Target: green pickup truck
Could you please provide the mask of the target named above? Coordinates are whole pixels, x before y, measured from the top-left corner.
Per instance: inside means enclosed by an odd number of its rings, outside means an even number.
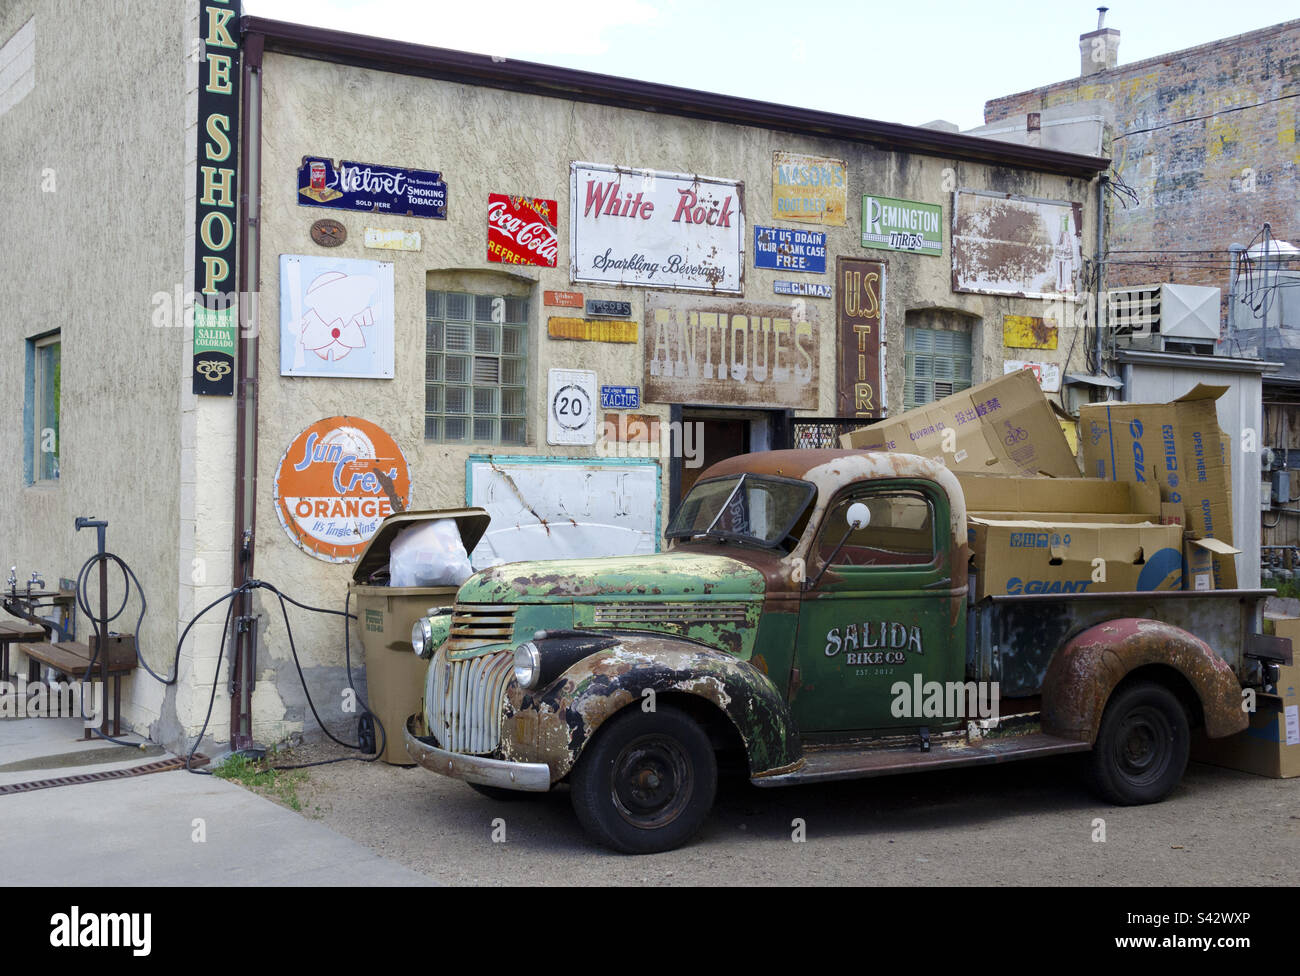
[[[1257,634],[1260,603],[1271,591],[1036,593],[973,599],[964,496],[955,475],[935,461],[903,454],[801,449],[729,458],[707,470],[684,499],[666,532],[667,550],[653,555],[513,563],[479,572],[460,587],[454,608],[421,618],[412,634],[415,652],[429,659],[422,712],[407,719],[405,745],[416,762],[498,798],[509,791],[540,792],[568,782],[576,816],[595,840],[624,853],[649,853],[679,847],[699,829],[713,804],[720,758],[735,760],[756,787],[778,787],[1080,752],[1097,792],[1119,805],[1160,801],[1178,785],[1188,759],[1191,730],[1222,738],[1248,726],[1246,687],[1262,687],[1290,655],[1289,643]]]

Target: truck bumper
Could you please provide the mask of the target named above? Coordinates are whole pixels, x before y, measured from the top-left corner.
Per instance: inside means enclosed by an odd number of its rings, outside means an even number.
[[[519,763],[447,751],[438,746],[435,739],[420,737],[414,731],[421,719],[420,715],[412,715],[407,719],[404,735],[407,752],[418,764],[436,773],[475,784],[522,791],[545,792],[551,788],[550,768],[544,763]]]

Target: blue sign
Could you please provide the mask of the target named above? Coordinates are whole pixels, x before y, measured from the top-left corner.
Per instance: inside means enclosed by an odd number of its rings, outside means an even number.
[[[300,205],[334,209],[446,220],[447,186],[440,173],[342,160],[336,169],[329,158],[304,157],[298,172],[298,201]]]
[[[816,273],[826,273],[826,233],[820,232],[770,227],[754,226],[754,267]]]
[[[774,292],[779,295],[815,297],[820,298],[832,298],[832,285],[812,282],[776,280],[774,284]]]
[[[640,387],[636,386],[600,386],[600,407],[607,409],[635,409],[641,405]]]

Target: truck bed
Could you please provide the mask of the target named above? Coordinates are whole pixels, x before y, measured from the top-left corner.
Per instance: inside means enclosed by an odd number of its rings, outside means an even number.
[[[1000,694],[1004,699],[1039,695],[1051,656],[1076,634],[1099,623],[1124,618],[1153,619],[1178,627],[1203,640],[1232,668],[1243,685],[1259,683],[1258,662],[1246,658],[1244,652],[1252,636],[1259,633],[1263,602],[1273,590],[1174,591],[988,596],[971,605],[968,612],[967,680],[998,681]]]

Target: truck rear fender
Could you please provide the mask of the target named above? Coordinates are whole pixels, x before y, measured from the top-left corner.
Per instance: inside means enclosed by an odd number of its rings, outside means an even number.
[[[1071,638],[1050,660],[1042,688],[1042,719],[1044,731],[1071,739],[1094,743],[1105,706],[1118,685],[1139,669],[1157,679],[1163,670],[1176,692],[1184,682],[1199,704],[1207,737],[1220,738],[1246,729],[1249,719],[1242,707],[1241,687],[1230,667],[1203,641],[1181,628],[1150,619],[1121,618],[1092,626]]]
[[[591,738],[608,719],[626,707],[649,709],[682,696],[689,696],[697,713],[715,718],[742,744],[752,775],[777,771],[797,763],[803,755],[783,698],[769,679],[751,664],[714,649],[669,639],[629,637],[572,665],[558,680],[534,692],[525,692],[512,682],[508,689],[503,718],[502,750],[508,760],[547,763],[556,782],[568,774]]]

